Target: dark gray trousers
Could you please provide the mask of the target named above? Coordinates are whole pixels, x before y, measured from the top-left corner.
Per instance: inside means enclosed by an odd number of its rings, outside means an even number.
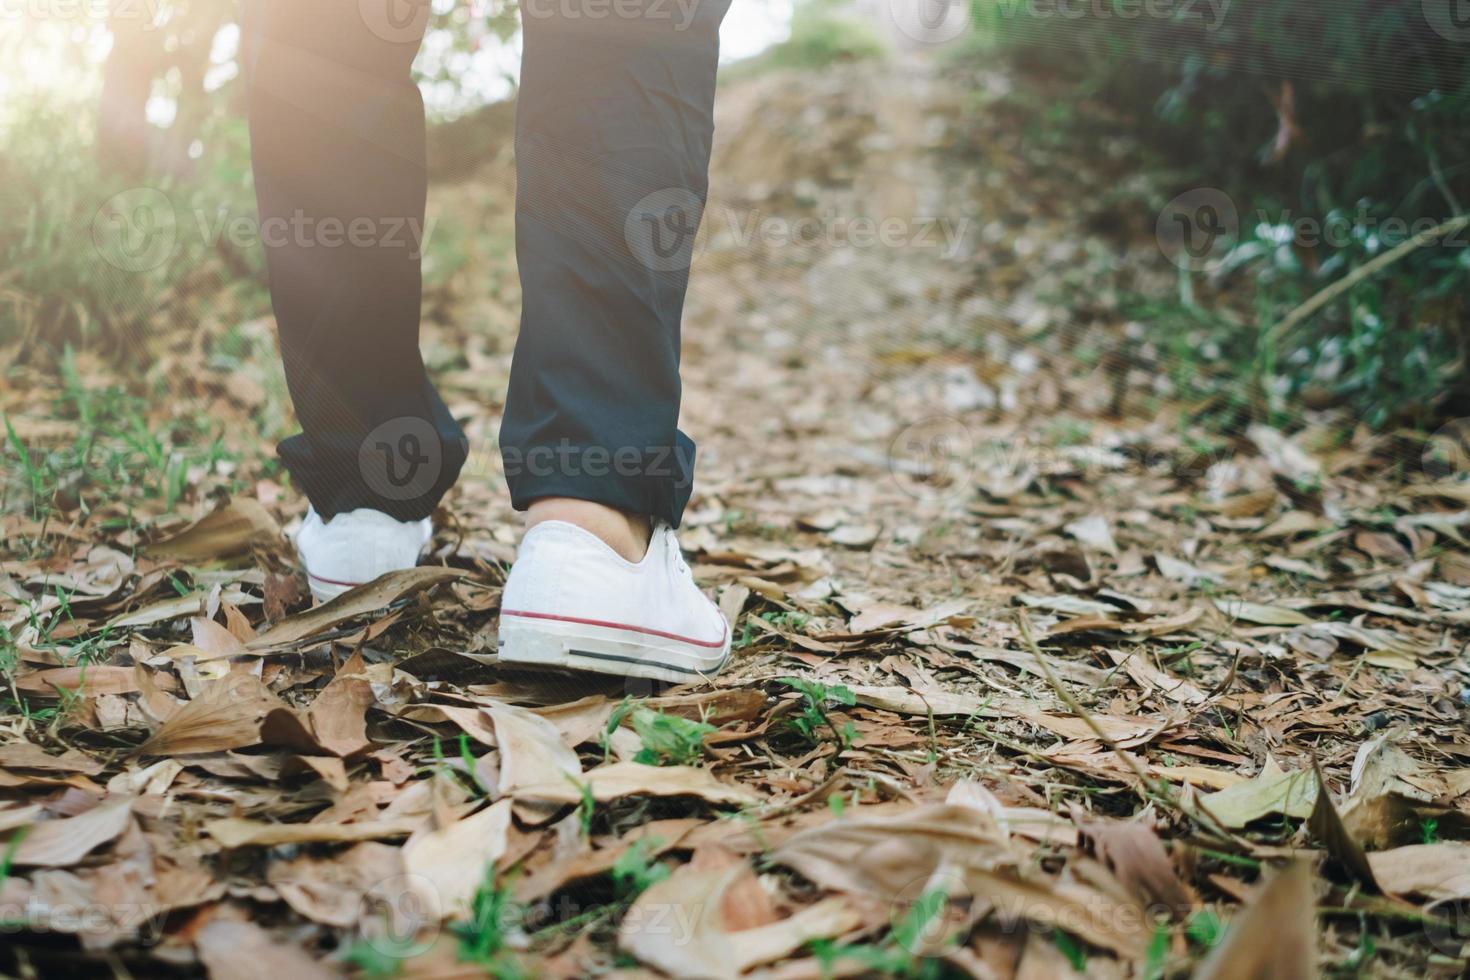
[[[517,254],[524,304],[499,442],[512,500],[518,510],[546,495],[589,499],[678,524],[692,486],[694,444],[678,430],[680,322],[695,232],[706,200],[719,27],[730,0],[522,0],[523,62],[517,109]],[[469,452],[465,437],[427,376],[418,349],[426,176],[424,111],[409,70],[430,19],[426,0],[245,0],[244,49],[253,162],[264,244],[286,375],[302,430],[278,448],[288,470],[324,517],[359,507],[377,508],[405,520],[427,516],[453,483]]]

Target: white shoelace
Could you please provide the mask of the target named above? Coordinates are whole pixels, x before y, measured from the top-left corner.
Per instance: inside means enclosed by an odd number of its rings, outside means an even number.
[[[674,563],[673,567],[681,574],[689,574],[689,568],[683,557],[675,532],[670,526],[664,525],[662,529],[666,537],[666,547]]]

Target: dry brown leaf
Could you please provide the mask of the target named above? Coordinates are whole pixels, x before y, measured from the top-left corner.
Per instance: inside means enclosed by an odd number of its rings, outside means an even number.
[[[1205,616],[1207,609],[1202,606],[1194,606],[1172,615],[1160,616],[1140,621],[1124,621],[1115,615],[1103,616],[1082,616],[1066,620],[1047,629],[1046,636],[1065,636],[1071,634],[1091,632],[1116,632],[1136,636],[1164,636],[1183,632],[1196,626]]]
[[[1412,845],[1367,854],[1367,859],[1374,876],[1383,890],[1391,895],[1417,896],[1436,901],[1455,901],[1470,898],[1470,845],[1456,840],[1438,843]]]
[[[558,730],[563,744],[572,748],[595,739],[605,732],[608,720],[616,703],[605,695],[597,694],[564,704],[541,707],[532,709],[535,714],[552,722]]]
[[[766,697],[760,690],[737,688],[724,690],[699,690],[646,699],[643,704],[651,710],[697,720],[703,720],[712,725],[721,726],[754,721],[765,715]]]
[[[888,903],[903,899],[912,900],[943,882],[948,894],[963,892],[989,903],[1004,915],[1066,929],[1096,945],[1130,956],[1139,953],[1147,939],[1139,909],[1116,915],[1092,893],[1069,892],[1044,879],[1027,878],[992,817],[965,806],[927,805],[896,814],[866,817],[858,813],[797,833],[773,851],[770,859],[793,868],[823,887]]]
[[[1312,622],[1311,618],[1301,611],[1284,607],[1251,602],[1235,599],[1216,599],[1213,604],[1229,619],[1262,625],[1283,626],[1302,625]]]
[[[110,620],[107,624],[108,630],[120,630],[157,624],[188,616],[198,616],[210,597],[207,592],[195,592],[180,596],[174,596],[152,603]],[[223,594],[232,602],[247,604],[256,601],[246,593],[233,589]]]
[[[13,742],[0,747],[0,767],[51,772],[71,772],[93,775],[102,772],[103,766],[80,751],[70,749],[59,755],[52,755],[31,742]]]
[[[7,833],[19,827],[27,826],[35,823],[42,814],[44,808],[39,804],[17,804],[0,807],[0,833]]]
[[[828,535],[829,539],[836,544],[855,549],[865,549],[871,547],[877,540],[882,530],[881,524],[844,524],[831,531]]]
[[[1015,973],[1011,980],[1063,980],[1088,976],[1076,969],[1065,953],[1045,936],[1028,931],[1024,938],[1024,948],[1020,960],[1015,966]]]
[[[737,977],[754,966],[783,958],[813,940],[837,936],[861,925],[862,917],[840,898],[828,899],[802,909],[787,918],[741,929],[741,902],[731,900],[732,892],[761,892],[748,863],[731,856],[700,851],[691,862],[645,890],[625,914],[618,932],[618,944],[622,949],[671,976],[720,980]]]
[[[168,718],[135,752],[145,756],[173,756],[216,752],[257,744],[260,740],[261,723],[271,710],[285,706],[258,678],[250,674],[230,674],[204,688],[197,697],[172,712]]]
[[[343,665],[312,702],[306,713],[311,729],[319,744],[335,755],[346,758],[372,747],[367,735],[366,712],[375,702],[371,684],[364,673],[366,666],[359,651]]]
[[[725,587],[721,592],[719,598],[719,609],[729,623],[738,624],[742,612],[752,593],[752,589],[748,586],[739,584],[732,584]]]
[[[1317,925],[1310,867],[1305,861],[1296,861],[1261,885],[1247,902],[1244,910],[1236,916],[1222,941],[1215,947],[1195,975],[1195,980],[1313,980],[1317,977],[1316,950]]]
[[[1105,516],[1100,514],[1094,514],[1066,524],[1062,530],[1085,546],[1110,555],[1116,555],[1118,550],[1112,534],[1109,522]]]
[[[1091,724],[1073,715],[1050,714],[1042,710],[1037,702],[1015,698],[987,697],[955,693],[941,689],[919,689],[895,685],[889,686],[849,685],[857,703],[898,713],[921,716],[959,716],[983,718],[1020,718],[1070,740],[1079,741],[1094,739],[1096,735]],[[1170,723],[1153,723],[1145,719],[1093,713],[1091,720],[1115,743],[1127,747],[1149,741],[1168,728]]]
[[[274,861],[268,869],[267,880],[293,909],[307,919],[340,928],[347,928],[355,925],[362,910],[364,897],[382,882],[403,873],[401,848],[368,840],[338,854],[324,857],[303,855],[289,861]]]
[[[202,652],[201,659],[215,659],[247,655],[248,651],[241,640],[227,628],[207,618],[196,616],[191,619],[192,646]]]
[[[85,698],[108,694],[116,695],[133,693],[139,690],[134,667],[98,664],[86,667],[66,667],[21,674],[15,680],[16,690],[26,693],[54,697],[63,690]]]
[[[1167,578],[1189,587],[1195,587],[1206,583],[1217,584],[1222,580],[1219,575],[1163,553],[1158,553],[1153,556],[1160,574]]]
[[[1148,692],[1156,692],[1173,701],[1184,704],[1199,704],[1207,700],[1207,694],[1188,681],[1174,676],[1146,661],[1140,652],[1125,653],[1118,650],[1108,650],[1108,656],[1117,664],[1137,683]]]
[[[483,709],[493,722],[499,757],[499,779],[496,796],[518,795],[521,788],[561,779],[571,788],[582,771],[580,761],[575,751],[563,743],[559,729],[549,720],[526,709],[507,704],[496,702]]]
[[[1213,818],[1227,828],[1238,829],[1261,817],[1277,814],[1304,819],[1310,815],[1316,803],[1317,784],[1314,772],[1307,769],[1285,774],[1269,755],[1260,774],[1250,779],[1200,798],[1199,804]]]
[[[1384,735],[1364,743],[1356,753],[1351,772],[1351,790],[1341,812],[1342,822],[1350,834],[1367,849],[1382,850],[1418,841],[1421,837],[1422,810],[1441,796],[1451,799],[1459,795],[1449,780],[1428,771],[1391,740],[1391,736]]]
[[[1246,781],[1244,777],[1232,771],[1196,765],[1159,765],[1150,763],[1147,768],[1148,774],[1173,782],[1185,783],[1209,790],[1222,790]]]
[[[1325,570],[1309,562],[1280,555],[1269,555],[1261,560],[1265,566],[1306,578],[1321,582],[1329,581],[1330,576]]]
[[[855,597],[843,597],[841,603],[854,614],[848,625],[851,635],[861,635],[889,629],[919,629],[932,627],[964,614],[971,604],[969,600],[952,600],[927,609],[918,609],[889,602],[866,600]]]
[[[706,823],[703,819],[691,817],[649,821],[618,835],[616,842],[595,850],[578,849],[539,867],[529,876],[520,878],[513,884],[516,901],[527,902],[537,901],[572,882],[607,874],[622,855],[635,846],[640,848],[645,858],[653,858],[680,844],[687,834]]]
[[[1346,622],[1334,621],[1317,621],[1303,627],[1304,631],[1330,636],[1356,644],[1371,652],[1384,652],[1403,655],[1409,658],[1418,658],[1428,653],[1430,648],[1391,630],[1370,628]]]
[[[848,685],[859,704],[904,714],[927,715],[931,713],[939,716],[958,715],[984,717],[1003,717],[1007,707],[995,705],[994,699],[954,693],[938,689],[923,691],[901,686]]]
[[[327,631],[345,622],[377,612],[399,600],[426,590],[436,585],[464,577],[464,573],[454,569],[425,566],[391,572],[367,584],[351,590],[329,602],[302,613],[281,620],[246,645],[248,650],[258,654],[288,647]]]
[[[127,770],[112,777],[107,784],[108,792],[119,796],[160,795],[164,793],[183,770],[183,764],[173,759],[165,759],[151,765],[140,769]]]
[[[943,644],[944,649],[956,651],[977,660],[1003,663],[1044,680],[1048,671],[1063,680],[1087,688],[1104,688],[1115,682],[1112,671],[1108,671],[1069,659],[1051,658],[1043,666],[1030,651],[1020,651],[948,641]]]
[[[234,499],[180,531],[166,536],[145,548],[147,554],[168,556],[190,562],[204,562],[232,557],[254,549],[269,549],[279,546],[282,540],[281,531],[276,522],[257,500],[242,497]]]
[[[302,947],[284,943],[251,922],[226,919],[215,919],[204,926],[194,938],[195,946],[211,980],[259,980],[265,978],[300,980],[330,980],[344,976],[341,972],[308,954]]]
[[[131,825],[131,800],[123,799],[103,803],[77,816],[34,823],[17,832],[24,835],[13,854],[12,863],[18,867],[64,868],[74,865],[96,848],[115,839]]]
[[[1380,890],[1368,861],[1363,847],[1345,825],[1334,804],[1319,765],[1314,761],[1313,770],[1317,788],[1315,804],[1308,819],[1308,828],[1315,838],[1324,844],[1329,854],[1348,870],[1357,880],[1375,892]]]
[[[402,848],[403,865],[424,916],[429,919],[462,919],[468,915],[474,895],[484,882],[487,869],[505,853],[512,816],[512,800],[504,799],[478,812],[439,829],[419,829]]]
[[[1139,717],[1092,713],[1085,719],[1075,715],[1049,714],[1038,710],[1033,702],[1020,702],[1015,705],[1014,714],[1023,717],[1027,721],[1073,742],[1095,742],[1097,735],[1094,726],[1119,747],[1130,748],[1145,744],[1173,726],[1171,721],[1153,722]]]
[[[238,818],[222,818],[206,821],[203,825],[204,831],[224,848],[313,843],[343,843],[406,837],[422,825],[422,818],[387,819],[358,823],[279,823]]]
[[[1394,564],[1407,563],[1412,559],[1412,555],[1402,542],[1394,534],[1387,532],[1362,530],[1353,535],[1353,543],[1356,548],[1378,561]]]
[[[415,721],[433,723],[447,722],[454,724],[481,744],[492,747],[497,745],[493,724],[487,715],[478,707],[432,703],[422,703],[404,707],[393,711],[398,716]]]
[[[1191,909],[1196,900],[1190,889],[1179,877],[1173,863],[1154,829],[1139,821],[1113,821],[1089,820],[1078,823],[1078,829],[1091,844],[1097,856],[1140,901],[1144,906],[1163,906],[1177,915],[1183,915]]]
[[[618,762],[589,770],[575,780],[569,778],[520,786],[514,794],[517,799],[544,801],[563,804],[578,804],[582,798],[580,786],[586,785],[597,802],[605,802],[626,797],[643,795],[661,797],[694,796],[716,805],[740,805],[758,802],[758,797],[743,788],[721,782],[705,769],[685,766],[650,766],[632,762]]]
[[[1320,462],[1305,450],[1294,440],[1278,430],[1260,423],[1255,423],[1248,427],[1246,435],[1256,446],[1273,472],[1294,484],[1315,485],[1322,480],[1322,467]]]
[[[960,780],[950,787],[944,800],[947,804],[972,808],[986,814],[994,820],[1003,834],[1014,834],[1039,842],[1049,842],[1068,847],[1075,846],[1079,839],[1078,827],[1070,820],[1050,811],[1037,808],[1004,806],[988,789],[971,780]]]
[[[343,759],[335,756],[291,755],[284,759],[281,769],[281,777],[287,778],[303,773],[309,773],[323,781],[327,786],[340,793],[345,793],[350,787],[350,782]]]
[[[221,599],[220,608],[226,619],[226,627],[230,633],[242,642],[255,638],[256,630],[250,623],[248,617],[235,605],[227,600]]]

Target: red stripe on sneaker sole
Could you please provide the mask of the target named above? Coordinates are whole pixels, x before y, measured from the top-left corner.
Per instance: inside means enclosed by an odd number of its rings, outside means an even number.
[[[723,647],[725,640],[724,632],[720,639],[715,641],[704,641],[668,632],[621,623],[553,614],[501,609],[501,617],[508,616],[562,622],[606,628],[617,629],[668,639],[710,649],[717,649]]]
[[[345,582],[331,579],[308,572],[307,574],[309,579],[335,586],[342,586],[350,588],[357,588],[366,583]]]

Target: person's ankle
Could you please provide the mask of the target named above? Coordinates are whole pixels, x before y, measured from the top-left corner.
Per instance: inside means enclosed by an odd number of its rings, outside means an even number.
[[[651,540],[652,527],[650,519],[644,515],[637,515],[602,504],[576,498],[552,497],[533,500],[525,513],[524,522],[526,531],[545,521],[556,520],[573,524],[595,535],[626,560],[633,562],[642,561]]]

